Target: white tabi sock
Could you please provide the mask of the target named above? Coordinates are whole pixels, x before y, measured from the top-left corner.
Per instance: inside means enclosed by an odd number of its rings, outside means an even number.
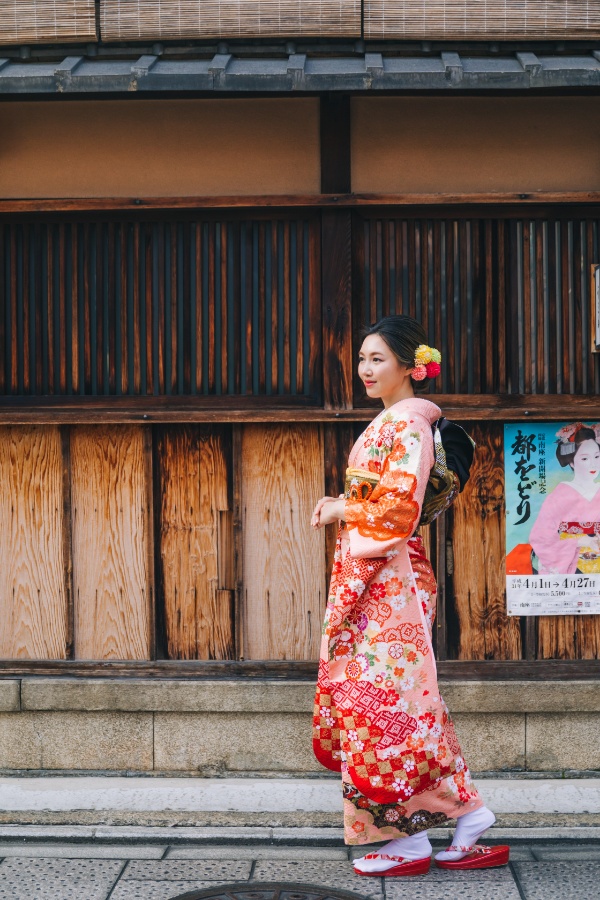
[[[458,818],[452,842],[452,848],[472,848],[484,833],[496,820],[494,815],[488,808],[484,806]],[[442,851],[436,854],[435,859],[440,860],[453,861],[461,859],[471,851],[454,849]]]
[[[432,848],[427,835],[427,829],[414,835],[392,840],[374,853],[396,857],[400,857],[406,860],[419,860],[431,856]],[[368,859],[362,857],[354,860],[354,867],[361,872],[369,872],[373,873],[382,872],[400,863],[384,859]]]

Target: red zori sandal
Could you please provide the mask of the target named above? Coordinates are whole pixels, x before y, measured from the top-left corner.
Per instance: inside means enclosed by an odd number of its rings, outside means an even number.
[[[378,871],[363,872],[354,867],[355,874],[359,875],[377,877],[400,876],[411,876],[427,874],[430,868],[431,861],[431,857],[427,857],[419,860],[408,860],[401,857],[391,856],[384,854],[373,853],[365,855],[364,859],[373,859],[386,860],[396,864],[386,869]]]
[[[453,846],[447,847],[448,851],[464,852],[468,855],[456,860],[435,860],[435,865],[441,868],[457,870],[480,869],[485,868],[502,866],[508,864],[510,850],[508,845],[501,845],[492,847],[483,845],[475,845],[471,847]]]

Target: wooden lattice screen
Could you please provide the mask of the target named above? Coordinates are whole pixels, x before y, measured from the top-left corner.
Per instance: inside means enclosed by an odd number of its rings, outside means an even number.
[[[252,36],[259,37],[282,36],[361,36],[361,0],[146,0],[101,0],[101,32],[103,40],[129,40],[139,38],[175,38]]]
[[[55,0],[49,3],[43,0],[0,0],[0,44],[61,42],[97,39],[95,0]]]
[[[357,218],[354,255],[357,314],[362,325],[388,314],[403,313],[415,316],[426,326],[431,343],[443,349],[442,374],[435,387],[439,393],[474,394],[589,394],[600,393],[600,358],[590,352],[590,264],[600,258],[600,220],[592,216],[580,217],[502,218]],[[360,381],[355,381],[357,404],[365,397]]]
[[[0,224],[0,395],[247,395],[320,397],[320,343],[309,335],[309,323],[320,320],[318,222],[315,218],[247,219],[226,217],[161,221],[76,221]]]
[[[368,39],[467,39],[471,40],[508,39],[592,38],[600,35],[600,0],[364,0],[364,36]]]

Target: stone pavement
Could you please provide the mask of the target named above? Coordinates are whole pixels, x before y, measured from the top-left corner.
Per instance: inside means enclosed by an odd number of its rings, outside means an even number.
[[[178,828],[1,826],[0,837],[0,899],[5,900],[171,900],[187,892],[239,883],[280,882],[324,886],[352,892],[370,900],[592,900],[600,899],[600,828],[545,829],[495,829],[489,843],[510,843],[512,860],[509,867],[476,872],[448,872],[432,867],[429,875],[404,879],[361,878],[353,874],[350,859],[366,850],[344,847],[339,828]],[[447,844],[445,830],[437,830],[435,850]]]

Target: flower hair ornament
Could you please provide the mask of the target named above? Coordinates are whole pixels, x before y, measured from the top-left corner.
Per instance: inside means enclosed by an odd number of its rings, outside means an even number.
[[[559,446],[559,451],[561,455],[567,455],[573,453],[575,448],[573,447],[577,433],[583,428],[588,428],[594,432],[596,441],[600,443],[600,424],[589,425],[579,422],[562,427],[556,434]]]
[[[422,344],[417,347],[415,354],[415,366],[411,374],[413,379],[420,382],[426,378],[433,378],[440,374],[441,368],[441,354],[436,348],[430,347],[424,344]]]

